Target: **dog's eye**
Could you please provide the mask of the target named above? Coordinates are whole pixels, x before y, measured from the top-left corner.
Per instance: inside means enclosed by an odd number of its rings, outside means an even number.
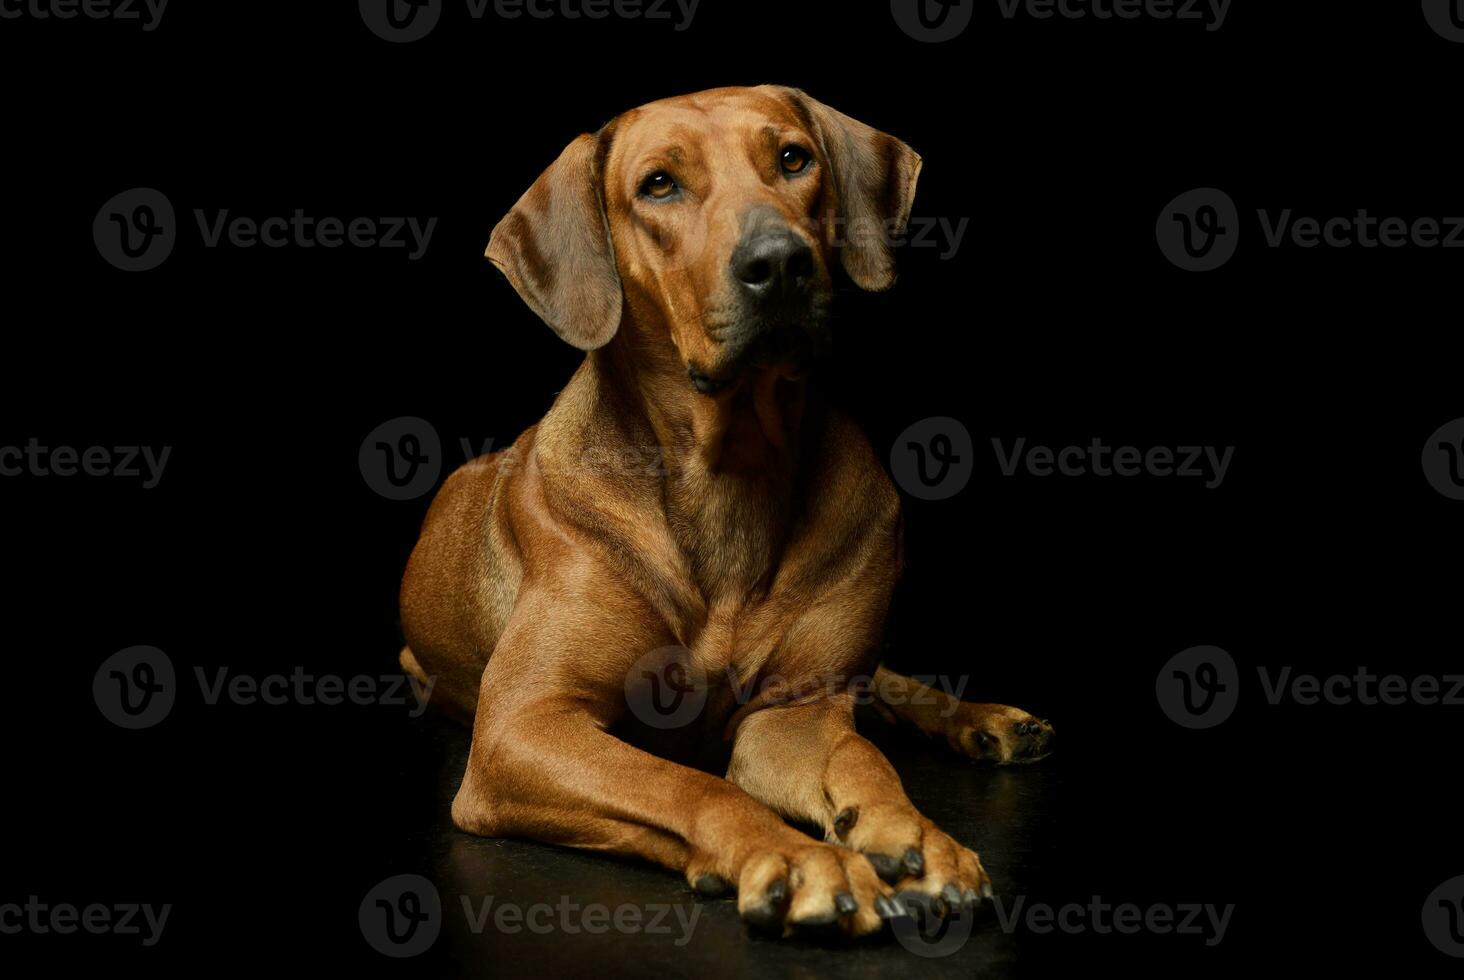
[[[812,161],[812,155],[805,148],[795,145],[790,145],[781,150],[780,165],[785,174],[797,174],[803,172]]]
[[[676,193],[678,186],[673,178],[664,171],[658,171],[648,176],[641,184],[640,193],[644,196],[659,200],[667,199]]]

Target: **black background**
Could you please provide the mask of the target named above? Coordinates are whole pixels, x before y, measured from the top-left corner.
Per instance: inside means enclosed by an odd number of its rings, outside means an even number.
[[[116,649],[146,643],[167,650],[192,690],[192,668],[378,675],[396,670],[396,586],[428,500],[394,503],[371,492],[356,465],[360,441],[380,422],[410,414],[432,422],[454,464],[460,438],[502,446],[544,413],[580,357],[543,327],[481,256],[490,228],[570,138],[641,102],[720,84],[788,83],[912,144],[926,161],[914,214],[971,222],[956,257],[903,249],[900,284],[887,295],[840,292],[838,354],[821,382],[885,457],[898,432],[929,415],[958,417],[975,438],[976,476],[953,500],[906,503],[908,568],[890,630],[889,662],[914,673],[970,674],[969,696],[1027,706],[1063,731],[1062,790],[1043,819],[1047,895],[1238,905],[1227,941],[1213,950],[1181,937],[1058,937],[1024,946],[1038,969],[1068,954],[1147,975],[1262,965],[1448,970],[1418,927],[1423,898],[1464,867],[1456,802],[1458,707],[1266,706],[1254,671],[1459,673],[1459,505],[1429,488],[1418,463],[1426,436],[1463,412],[1459,381],[1458,251],[1264,248],[1255,209],[1413,217],[1464,215],[1456,148],[1463,48],[1432,33],[1415,4],[1234,4],[1221,31],[1185,23],[1005,20],[985,1],[960,39],[926,46],[901,34],[885,5],[704,0],[689,31],[642,21],[472,21],[452,2],[428,39],[392,46],[365,30],[354,4],[173,3],[155,32],[106,21],[0,20],[8,176],[3,241],[7,331],[0,444],[174,446],[162,483],[28,476],[0,478],[6,564],[6,827],[0,899],[175,903],[165,940],[147,951],[117,937],[0,937],[0,949],[177,972],[204,957],[221,968],[413,969],[367,950],[355,925],[356,902],[381,877],[412,868],[423,828],[441,817],[442,744],[388,707],[208,706],[188,696],[157,729],[125,733],[104,721],[89,696],[92,673]],[[1047,444],[1236,446],[1227,480],[1002,478],[989,445],[994,437]],[[438,217],[426,258],[412,263],[401,250],[203,248],[191,210],[251,215]],[[1235,717],[1209,732],[1179,729],[1155,703],[1154,674],[1174,652],[1208,642],[1234,655],[1246,685]],[[1245,223],[1238,255],[1216,273],[1181,273],[1155,247],[1155,219],[1176,194],[1203,185],[1226,189]],[[100,258],[89,229],[103,201],[139,185],[165,192],[182,219],[180,244],[158,270],[126,275]]]

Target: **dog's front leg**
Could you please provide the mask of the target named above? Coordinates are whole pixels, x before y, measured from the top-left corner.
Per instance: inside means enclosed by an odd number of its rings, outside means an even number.
[[[513,836],[646,858],[682,872],[695,890],[706,896],[737,889],[739,912],[751,927],[781,935],[810,931],[860,935],[880,929],[880,910],[893,915],[888,889],[863,855],[811,838],[788,825],[774,812],[725,779],[667,761],[628,744],[606,731],[618,712],[619,686],[606,683],[625,672],[606,651],[610,648],[638,649],[654,641],[630,636],[624,623],[598,622],[589,611],[547,619],[533,598],[523,603],[483,673],[467,771],[451,810],[455,824],[464,831],[485,836]]]
[[[867,855],[884,880],[931,903],[938,909],[973,904],[992,894],[991,884],[976,854],[939,829],[910,803],[892,766],[879,750],[854,730],[852,695],[842,694],[806,704],[761,709],[745,718],[737,731],[729,779],[782,814],[819,825],[828,839]]]

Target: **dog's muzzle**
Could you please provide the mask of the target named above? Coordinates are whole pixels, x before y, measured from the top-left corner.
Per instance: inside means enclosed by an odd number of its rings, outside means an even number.
[[[742,311],[736,322],[722,332],[723,353],[713,371],[692,366],[689,378],[702,394],[715,394],[729,386],[747,366],[784,365],[797,370],[826,353],[829,344],[827,313],[830,292],[811,245],[788,227],[764,228],[744,236],[731,257],[728,272]]]

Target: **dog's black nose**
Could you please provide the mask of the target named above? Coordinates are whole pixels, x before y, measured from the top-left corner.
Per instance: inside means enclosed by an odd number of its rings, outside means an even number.
[[[744,241],[737,248],[732,258],[732,271],[743,292],[756,303],[773,302],[791,295],[808,284],[815,272],[813,251],[802,239],[786,231],[762,234]]]

